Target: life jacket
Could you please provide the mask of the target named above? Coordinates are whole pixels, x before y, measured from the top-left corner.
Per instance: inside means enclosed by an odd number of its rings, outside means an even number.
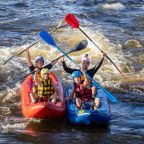
[[[84,81],[85,79],[85,77],[83,73],[82,72],[81,80]],[[90,85],[92,82],[89,78],[88,81]]]
[[[74,85],[76,96],[76,97],[81,99],[83,103],[84,102],[88,102],[89,100],[93,100],[92,95],[92,90],[87,88],[83,86],[83,80],[80,85],[77,85],[74,81]]]
[[[42,86],[40,85],[38,85],[38,96],[41,97],[50,97],[54,92],[54,87],[52,85],[52,80],[50,77],[47,81],[42,78],[40,78],[41,83],[42,81]]]

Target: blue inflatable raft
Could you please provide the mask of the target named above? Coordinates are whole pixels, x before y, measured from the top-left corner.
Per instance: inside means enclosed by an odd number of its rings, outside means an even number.
[[[93,123],[99,123],[108,124],[111,118],[110,108],[105,92],[104,93],[103,89],[99,88],[98,87],[96,97],[99,97],[100,99],[100,103],[101,103],[99,108],[97,110],[93,110],[79,109],[76,107],[73,99],[69,101],[69,103],[67,105],[67,116],[69,121],[74,124],[82,124],[89,125]],[[70,87],[66,89],[66,96],[70,96],[71,88],[72,87]]]

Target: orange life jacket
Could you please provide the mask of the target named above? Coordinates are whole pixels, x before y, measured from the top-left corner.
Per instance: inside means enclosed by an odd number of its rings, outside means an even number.
[[[83,73],[82,72],[81,80],[84,81],[85,79],[85,77]],[[92,82],[89,78],[88,81],[90,85]]]

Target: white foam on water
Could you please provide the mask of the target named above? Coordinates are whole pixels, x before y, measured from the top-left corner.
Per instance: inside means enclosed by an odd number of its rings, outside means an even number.
[[[2,100],[2,102],[5,102],[9,100],[13,100],[14,97],[20,95],[20,88],[19,87],[15,87],[13,88],[8,88],[5,93],[5,95]]]
[[[124,9],[126,7],[121,3],[114,3],[110,4],[106,3],[107,4],[103,4],[102,7],[106,9],[120,10]]]
[[[101,51],[105,52],[114,62],[115,63],[120,67],[121,64],[125,63],[125,60],[124,55],[122,51],[122,46],[119,44],[114,44],[110,43],[109,39],[104,36],[104,35],[97,31],[98,32],[93,32],[89,30],[85,30],[88,31],[89,35],[91,35],[91,38],[97,46],[93,46],[95,45],[93,43],[89,41],[88,46],[90,50],[88,52],[89,56],[94,57],[94,59],[99,61],[102,57],[102,55]],[[111,66],[112,64],[106,57],[105,60],[106,61],[103,65],[103,67]],[[117,70],[112,66],[112,71],[109,71],[109,73],[114,72],[116,74],[118,74]]]
[[[11,113],[10,108],[5,106],[6,107],[2,106],[4,107],[0,107],[0,110],[1,108],[3,112],[6,116],[7,115]]]
[[[88,47],[83,50],[75,53],[71,53],[70,57],[76,61],[76,63],[81,65],[81,60],[84,54],[88,54],[91,61],[91,64],[89,68],[91,68],[99,62],[103,56],[101,52],[98,48],[94,46],[92,42],[85,37],[79,30],[75,30],[67,29],[67,30],[60,33],[54,35],[57,44],[62,50],[66,52],[70,50],[74,45],[78,43],[82,40],[87,39],[88,41]],[[103,35],[103,34],[100,29],[101,28],[95,28],[94,30],[86,27],[83,27],[84,32],[92,39],[101,50],[107,53],[107,54],[119,68],[122,72],[124,70],[123,69],[127,67],[126,63],[127,65],[128,60],[125,59],[125,56],[123,52],[122,46],[121,44],[117,44],[111,43],[109,39]],[[26,62],[25,54],[23,54],[19,57],[16,57],[9,62],[4,66],[3,65],[0,74],[5,74],[6,76],[5,77],[7,81],[13,81],[11,80],[19,77],[19,78],[23,75],[25,75],[28,68]],[[43,56],[46,61],[46,63],[55,59],[62,54],[55,48],[43,42],[40,42],[31,48],[30,51],[31,58],[34,63],[35,56],[39,55]],[[121,74],[118,71],[113,65],[106,57],[101,67],[98,71],[95,76],[95,79],[102,83],[100,84],[106,83],[104,84],[108,85],[107,82],[111,84],[111,78],[113,77],[117,77],[121,78]],[[1,48],[0,51],[0,55],[1,57],[1,52],[5,60],[8,56],[9,56],[15,53],[17,53],[29,46],[31,44],[27,44],[20,47],[18,47],[10,51],[6,48]],[[56,74],[58,76],[62,74],[60,73],[64,71],[63,70],[61,66],[61,62],[60,61],[53,67],[52,72],[56,66],[57,67]],[[70,67],[73,68],[78,68],[77,66],[65,57],[66,64]],[[12,98],[12,94],[8,94],[5,99],[2,100],[6,101]],[[133,69],[128,68],[126,69],[129,69],[129,73],[133,73]],[[67,78],[66,81],[70,81]]]
[[[24,129],[28,126],[27,125],[26,123],[19,123],[9,124],[10,123],[3,125],[0,127],[4,130],[1,132],[6,133],[10,131],[13,131],[17,129]]]
[[[144,9],[144,5],[142,5],[141,8]]]

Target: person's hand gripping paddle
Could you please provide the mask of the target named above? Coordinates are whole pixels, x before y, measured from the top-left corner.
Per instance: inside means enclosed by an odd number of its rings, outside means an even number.
[[[49,33],[45,31],[41,31],[39,35],[45,42],[51,45],[57,49],[58,50],[71,61],[75,64],[80,68],[80,66],[69,56],[59,47],[57,45],[50,34]],[[115,103],[116,101],[117,103],[117,99],[110,93],[99,84],[85,72],[86,76],[89,76],[87,77],[93,81],[91,82],[95,82],[94,83],[97,87],[102,89],[105,93],[107,97],[110,101]]]
[[[89,40],[93,43],[95,47],[99,49],[104,55],[105,53],[105,55],[110,61],[114,66],[120,73],[123,77],[124,75],[118,67],[111,59],[104,51],[103,52],[97,44],[96,46],[96,43],[83,31],[79,25],[79,22],[78,21],[73,14],[68,14],[67,16],[66,14],[65,21],[73,28],[78,28]]]

